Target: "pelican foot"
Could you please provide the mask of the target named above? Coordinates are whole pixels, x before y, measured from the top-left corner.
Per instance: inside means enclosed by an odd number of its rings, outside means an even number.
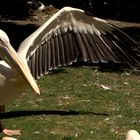
[[[10,136],[17,135],[21,135],[21,130],[14,130],[4,129],[3,132],[4,134]]]

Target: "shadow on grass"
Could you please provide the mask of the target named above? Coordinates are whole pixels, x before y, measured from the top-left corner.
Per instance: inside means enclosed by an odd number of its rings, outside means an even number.
[[[79,62],[75,62],[71,65],[66,67],[69,67],[79,68],[84,67],[92,67],[90,68],[94,71],[105,72],[116,73],[120,74],[126,72],[131,74],[138,75],[140,74],[140,66],[136,66],[136,68],[135,69],[131,67],[126,64],[122,65],[124,64],[119,64],[119,63],[117,64],[109,62],[111,63],[103,63],[95,64],[89,63],[78,61]],[[63,67],[58,67],[60,68],[56,69],[49,71],[48,75],[49,74],[52,75],[56,75],[60,73],[68,73],[66,69],[64,69],[65,67],[61,66]]]
[[[34,116],[37,115],[53,115],[68,116],[83,115],[90,115],[109,116],[109,114],[103,113],[88,112],[76,111],[67,111],[63,110],[65,111],[61,110],[63,111],[59,110],[36,110],[38,111],[32,110],[22,110],[20,111],[13,111],[2,113],[1,114],[1,119],[7,119],[19,117],[31,116],[34,115]]]

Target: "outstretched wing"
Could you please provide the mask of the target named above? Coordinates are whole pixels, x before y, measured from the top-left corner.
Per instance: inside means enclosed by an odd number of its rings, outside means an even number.
[[[101,19],[94,17],[89,14],[84,12],[83,10],[66,7],[59,11],[54,15],[45,23],[25,40],[20,46],[18,52],[20,56],[26,60],[29,66],[34,77],[37,78],[41,75],[48,72],[49,70],[54,69],[61,66],[69,65],[78,60],[93,63],[106,63],[110,62],[117,63],[125,63],[131,66],[135,67],[136,64],[139,64],[140,59],[139,56],[139,47],[135,41],[116,27]]]

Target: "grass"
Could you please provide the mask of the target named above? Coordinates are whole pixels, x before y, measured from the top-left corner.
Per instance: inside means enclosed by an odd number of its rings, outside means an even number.
[[[29,88],[26,93],[25,93],[13,102],[10,103],[6,108],[7,112],[1,115],[5,124],[8,128],[17,129],[21,129],[24,135],[16,137],[21,140],[94,140],[121,140],[125,139],[125,133],[130,129],[136,129],[140,132],[140,109],[139,111],[140,103],[140,75],[134,74],[128,71],[120,72],[102,72],[98,71],[92,67],[88,66],[83,66],[81,67],[73,67],[61,68],[61,69],[43,77],[38,80],[38,83],[42,92],[40,96],[35,96]],[[102,86],[106,86],[110,88],[109,90],[105,90]]]

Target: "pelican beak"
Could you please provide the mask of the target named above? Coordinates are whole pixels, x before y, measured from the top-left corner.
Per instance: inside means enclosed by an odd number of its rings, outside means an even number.
[[[40,91],[37,84],[32,75],[29,68],[24,62],[13,48],[10,43],[5,40],[1,39],[0,42],[0,55],[4,61],[6,61],[19,75],[25,82],[27,82],[30,87],[36,92],[34,93],[40,94]]]

